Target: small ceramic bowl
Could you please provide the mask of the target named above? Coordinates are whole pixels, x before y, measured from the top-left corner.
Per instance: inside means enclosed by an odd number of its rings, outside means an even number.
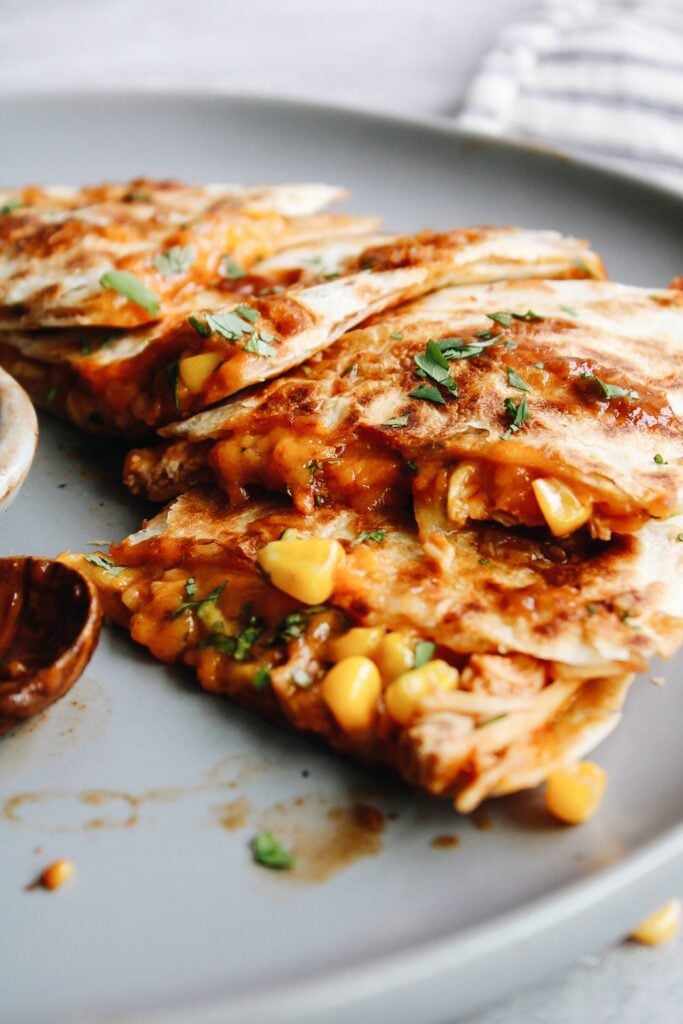
[[[27,395],[15,380],[0,368],[0,513],[6,509],[18,492],[26,477],[32,462],[36,447],[38,435],[38,426],[35,411]]]

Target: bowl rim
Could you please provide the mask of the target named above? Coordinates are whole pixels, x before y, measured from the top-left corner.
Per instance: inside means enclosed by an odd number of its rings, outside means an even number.
[[[14,378],[0,367],[0,513],[6,509],[19,491],[27,475],[33,460],[38,440],[38,423],[34,408],[27,394]]]

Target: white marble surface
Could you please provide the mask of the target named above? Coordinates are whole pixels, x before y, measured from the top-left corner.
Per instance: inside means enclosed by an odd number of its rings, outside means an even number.
[[[0,5],[0,95],[41,89],[72,90],[85,87],[244,91],[325,99],[372,108],[419,114],[456,114],[462,91],[475,65],[492,41],[499,26],[529,9],[525,0],[411,0],[334,0],[250,0],[246,3],[223,0],[1,0]],[[627,944],[587,960],[537,988],[467,1020],[464,1024],[678,1024],[683,1020],[683,942],[679,940],[655,951]]]

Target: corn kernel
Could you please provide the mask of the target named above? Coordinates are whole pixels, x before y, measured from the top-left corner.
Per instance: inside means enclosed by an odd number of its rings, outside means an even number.
[[[379,672],[374,662],[364,656],[351,656],[340,661],[327,673],[322,682],[322,696],[341,728],[347,732],[356,732],[366,729],[371,725],[381,693],[381,681]]]
[[[74,864],[70,861],[65,859],[61,859],[54,862],[45,869],[40,876],[39,883],[43,888],[50,890],[55,890],[68,882],[74,874]]]
[[[532,481],[532,488],[539,506],[549,528],[554,536],[563,536],[576,530],[588,521],[592,513],[592,503],[580,501],[572,489],[564,482],[556,478],[538,478]]]
[[[414,664],[414,656],[415,640],[405,636],[400,632],[391,632],[384,636],[372,654],[372,658],[379,670],[383,679],[388,682],[412,668]]]
[[[403,725],[408,725],[418,715],[423,698],[437,689],[453,689],[457,686],[459,677],[457,670],[444,661],[438,659],[428,662],[419,668],[404,673],[392,682],[386,690],[385,699],[387,710],[393,719]]]
[[[345,557],[344,549],[338,541],[326,538],[297,538],[270,542],[258,554],[259,565],[268,575],[274,586],[305,604],[315,605],[325,602],[331,595],[334,589],[335,571]]]
[[[637,926],[630,936],[631,940],[648,945],[656,946],[671,940],[679,933],[681,922],[681,904],[679,900],[673,899],[656,910]]]
[[[335,662],[351,656],[371,656],[386,633],[385,627],[355,627],[343,634],[332,639],[328,646],[329,657]]]
[[[556,818],[568,824],[580,824],[593,816],[602,801],[607,782],[607,775],[600,766],[592,762],[581,762],[550,773],[547,782],[545,800],[547,808]]]
[[[178,364],[178,372],[181,380],[191,393],[195,394],[201,391],[209,377],[224,358],[219,352],[206,352],[181,359]]]

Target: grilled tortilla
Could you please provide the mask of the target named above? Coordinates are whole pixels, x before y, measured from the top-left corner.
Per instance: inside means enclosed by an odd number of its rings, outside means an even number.
[[[300,730],[316,733],[336,747],[360,757],[389,763],[408,781],[433,793],[454,795],[458,811],[471,811],[483,798],[539,783],[558,763],[583,754],[613,728],[631,675],[651,652],[670,654],[683,634],[683,597],[675,581],[683,565],[683,547],[675,538],[682,523],[650,523],[638,537],[618,538],[608,543],[575,537],[553,542],[532,533],[476,524],[448,541],[456,545],[454,560],[435,563],[423,550],[413,525],[401,516],[325,508],[308,517],[281,503],[258,504],[232,511],[218,491],[191,491],[106,555],[64,556],[90,575],[100,590],[106,612],[163,662],[182,661],[194,668],[201,685]],[[325,599],[318,603],[300,601],[272,584],[259,569],[267,549],[283,535],[304,543],[312,536],[343,548]],[[384,678],[364,727],[344,725],[324,684],[329,668],[360,650],[378,665]],[[395,680],[416,661],[426,666],[408,704],[398,702]]]
[[[683,352],[683,305],[679,291],[653,292],[602,281],[542,281],[444,289],[346,336],[300,370],[262,389],[161,430],[171,441],[166,448],[133,451],[128,457],[124,478],[131,489],[162,501],[194,483],[217,480],[237,502],[251,486],[288,490],[300,511],[308,512],[321,503],[334,500],[358,509],[399,504],[411,493],[423,536],[455,530],[470,520],[494,520],[506,525],[548,526],[558,537],[587,524],[594,537],[637,531],[648,519],[669,517],[682,507],[683,451],[681,371]]]
[[[89,431],[134,434],[206,407],[248,386],[276,376],[310,357],[367,316],[444,284],[489,279],[502,274],[602,274],[601,262],[582,242],[552,233],[502,229],[468,229],[405,238],[329,237],[312,248],[293,249],[259,263],[250,273],[227,282],[234,295],[205,291],[190,314],[167,318],[159,325],[121,335],[43,332],[37,335],[21,331],[0,333],[0,362],[20,380],[38,402],[67,417]]]
[[[337,231],[369,231],[376,223],[376,219],[318,213],[328,202],[344,197],[344,190],[326,185],[305,184],[252,187],[221,185],[192,186],[139,179],[124,185],[108,185],[80,190],[28,188],[14,193],[0,192],[0,329],[83,326],[134,327],[160,318],[178,309],[192,309],[194,295],[226,276],[230,277],[282,248]]]

